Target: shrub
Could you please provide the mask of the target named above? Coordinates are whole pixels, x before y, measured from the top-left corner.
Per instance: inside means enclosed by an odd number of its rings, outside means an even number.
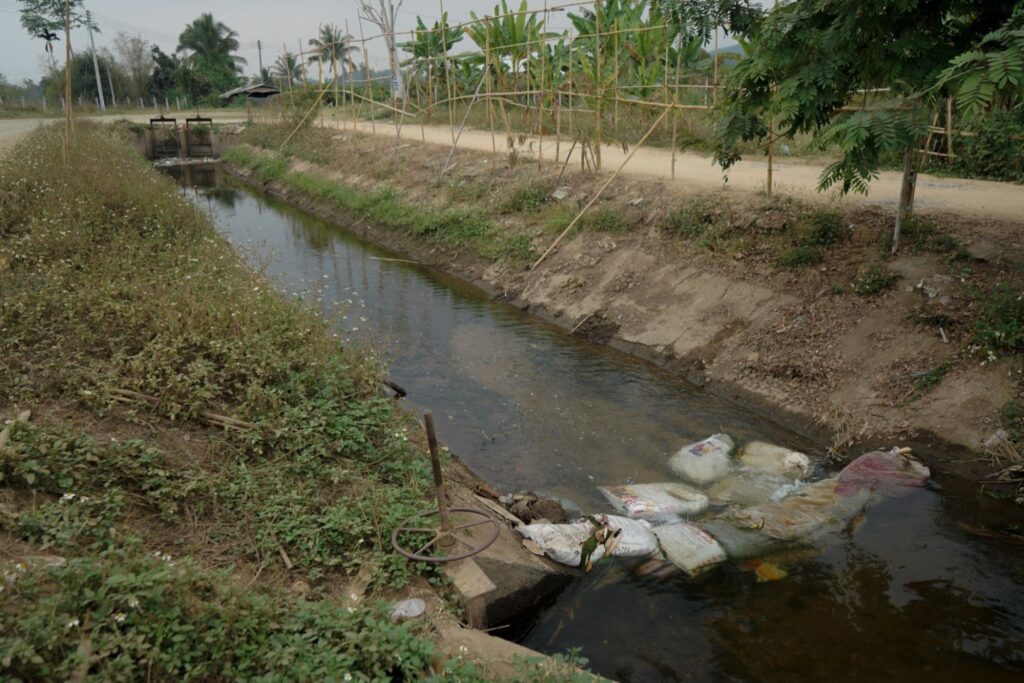
[[[528,212],[534,212],[540,209],[543,204],[548,201],[554,183],[547,179],[540,179],[528,182],[517,187],[499,204],[499,210],[503,213]]]
[[[599,207],[591,210],[582,217],[581,221],[582,225],[585,229],[598,232],[615,233],[623,233],[629,231],[629,223],[621,209],[610,207]]]
[[[820,251],[814,247],[801,245],[790,248],[785,251],[780,255],[779,260],[780,265],[792,269],[813,265],[820,262],[822,257]]]
[[[866,297],[875,295],[892,287],[899,278],[897,274],[891,272],[877,264],[872,264],[863,270],[853,284],[853,289],[858,295]]]

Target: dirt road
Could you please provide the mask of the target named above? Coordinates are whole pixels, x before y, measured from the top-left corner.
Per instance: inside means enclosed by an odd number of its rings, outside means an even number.
[[[623,171],[626,175],[651,177],[697,190],[761,192],[765,191],[767,164],[763,158],[746,158],[729,171],[728,183],[724,181],[721,169],[713,164],[712,159],[693,153],[677,153],[675,179],[671,177],[672,155],[670,150],[659,148],[638,149]],[[940,177],[923,174],[919,177],[915,208],[928,212],[945,212],[1015,221],[1024,220],[1024,185]],[[782,158],[774,162],[774,188],[780,194],[820,200],[830,198],[830,194],[820,194],[815,191],[823,165],[804,161]],[[895,208],[899,196],[901,176],[895,172],[882,172],[871,185],[869,195],[844,197],[843,202],[859,202]],[[493,139],[488,131],[465,129],[458,142],[459,150],[501,151],[506,148],[506,137],[500,133]],[[451,129],[441,126],[405,125],[401,138],[452,146]],[[601,146],[603,169],[611,172],[623,162],[628,154],[621,147]],[[360,131],[394,136],[396,131],[392,124],[362,122],[357,125]],[[523,146],[516,145],[520,156],[534,156],[540,140],[529,137]],[[543,156],[549,160],[555,159],[556,141],[551,137],[544,137]],[[571,146],[571,141],[562,140],[557,146],[563,161]],[[351,129],[352,121],[328,121],[328,125]],[[579,163],[579,151],[573,153],[572,162]]]

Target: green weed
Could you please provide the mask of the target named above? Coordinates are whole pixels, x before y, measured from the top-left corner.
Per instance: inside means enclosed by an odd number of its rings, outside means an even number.
[[[511,192],[498,206],[498,210],[503,213],[530,212],[536,212],[547,202],[553,189],[553,183],[548,179],[535,179],[515,187]]]
[[[984,295],[981,312],[975,323],[975,343],[984,352],[992,356],[1002,352],[1024,352],[1024,289],[1013,287],[1003,282]]]
[[[877,264],[873,264],[863,269],[852,286],[854,292],[861,296],[866,297],[873,296],[891,288],[900,277],[896,274],[891,272]]]
[[[812,265],[819,263],[822,258],[820,251],[816,248],[811,246],[800,245],[789,248],[780,255],[779,260],[779,264],[786,268],[795,269]]]
[[[629,229],[630,225],[622,210],[614,207],[601,207],[592,209],[584,215],[580,222],[585,230],[609,233],[626,233]]]

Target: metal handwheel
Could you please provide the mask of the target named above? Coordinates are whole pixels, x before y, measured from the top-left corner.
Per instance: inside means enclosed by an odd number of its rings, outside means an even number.
[[[426,512],[406,520],[392,532],[392,544],[395,550],[408,559],[431,563],[444,563],[468,558],[488,548],[497,538],[500,532],[499,523],[486,512],[471,508],[448,508],[431,411],[425,411],[424,420],[431,457],[438,509]],[[431,538],[411,550],[403,546],[404,539],[399,538],[411,534],[431,534]],[[430,524],[431,518],[438,518],[437,527]]]

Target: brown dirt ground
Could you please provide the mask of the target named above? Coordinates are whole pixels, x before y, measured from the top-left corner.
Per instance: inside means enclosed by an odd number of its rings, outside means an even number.
[[[692,192],[651,179],[619,177],[593,207],[626,218],[623,231],[577,230],[535,271],[523,257],[485,258],[468,246],[448,248],[396,231],[380,230],[359,219],[295,196],[287,198],[392,248],[477,283],[492,294],[566,327],[677,369],[716,392],[739,396],[754,405],[785,413],[795,427],[827,429],[838,447],[872,437],[910,436],[921,430],[975,449],[998,428],[998,408],[1021,393],[1021,363],[1013,358],[984,363],[969,347],[984,292],[998,282],[1020,283],[1024,251],[1024,223],[918,211],[918,218],[934,224],[931,233],[908,237],[898,257],[887,259],[883,244],[891,229],[890,211],[861,205],[824,207],[842,213],[841,242],[821,249],[821,262],[792,270],[779,265],[779,255],[791,247],[802,216],[823,207],[747,193]],[[320,130],[298,155],[319,163],[294,159],[293,168],[327,176],[367,191],[387,186],[412,205],[477,207],[494,218],[504,236],[528,235],[536,259],[607,177],[569,168],[559,181],[559,165],[522,160],[510,166],[508,155],[460,150],[444,180],[439,173],[449,150],[443,146],[358,133]],[[717,220],[714,240],[686,239],[668,233],[666,219],[674,210],[696,203]],[[511,211],[504,205],[514,190],[544,183],[568,187],[568,198],[550,200],[533,212]],[[899,276],[893,288],[868,298],[851,292],[859,273],[871,263]],[[945,362],[951,367],[936,387],[915,392],[915,378]]]

